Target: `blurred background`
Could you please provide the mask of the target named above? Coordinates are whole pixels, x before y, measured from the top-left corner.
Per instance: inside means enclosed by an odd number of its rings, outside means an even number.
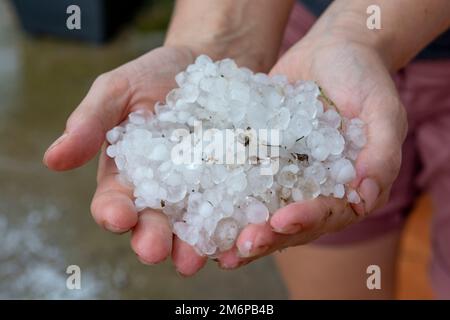
[[[149,267],[139,263],[129,245],[129,235],[116,236],[100,229],[90,216],[89,205],[95,186],[96,160],[81,168],[67,173],[52,173],[43,166],[41,160],[46,148],[63,130],[66,118],[81,100],[97,75],[116,67],[162,44],[173,3],[168,0],[130,0],[126,1],[90,0],[71,1],[59,0],[0,0],[0,299],[41,299],[63,298],[184,299],[282,299],[288,296],[271,258],[265,258],[235,271],[223,271],[210,262],[196,277],[185,279],[178,275],[169,261],[161,265]],[[429,256],[429,239],[427,229],[422,227],[429,224],[430,207],[429,199],[423,198],[407,226],[402,246],[402,252],[399,267],[399,298],[430,298],[431,294],[426,276],[426,267]],[[82,11],[82,30],[72,32],[65,28],[66,13],[57,8],[67,7],[67,3],[89,5],[89,10]],[[81,290],[66,290],[66,267],[73,264],[81,268]],[[127,8],[115,6],[111,3],[127,3]]]
[[[95,189],[96,160],[82,168],[68,173],[52,173],[42,165],[41,159],[46,148],[63,129],[67,117],[82,99],[96,76],[128,61],[162,44],[172,5],[171,1],[142,1],[131,20],[116,34],[113,26],[93,26],[102,19],[91,20],[95,36],[89,39],[80,34],[75,41],[46,34],[37,21],[26,22],[28,28],[34,28],[36,37],[24,32],[12,1],[0,0],[0,235],[0,298],[176,298],[183,299],[208,298],[267,299],[287,298],[286,293],[271,259],[264,259],[240,270],[231,272],[221,270],[211,263],[194,278],[185,279],[178,275],[169,261],[161,265],[149,267],[139,263],[129,245],[129,235],[116,236],[100,229],[90,216],[89,203]],[[81,267],[81,290],[66,290],[66,267],[72,263]],[[60,0],[43,1],[25,0],[18,3],[24,11],[27,4],[65,2]],[[39,14],[34,7],[25,18],[36,20]],[[106,1],[88,0],[87,2],[132,3],[133,1]],[[67,15],[63,9],[63,28]]]

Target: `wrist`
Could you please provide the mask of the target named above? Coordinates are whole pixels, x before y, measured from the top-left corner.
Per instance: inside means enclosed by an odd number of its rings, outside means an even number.
[[[401,66],[393,50],[393,42],[392,44],[393,37],[390,33],[380,30],[372,30],[367,27],[363,18],[356,21],[349,19],[347,21],[343,19],[343,21],[337,24],[336,33],[337,38],[344,43],[365,48],[365,49],[378,57],[380,61],[389,72],[392,73],[396,72]],[[360,23],[363,19],[364,23]]]
[[[186,46],[191,48],[195,54],[206,54],[215,59],[232,58],[241,66],[247,67],[255,71],[268,72],[277,59],[285,25],[288,19],[293,0],[274,1],[270,0],[222,0],[218,1],[202,0],[178,0],[176,5],[165,43],[168,46]]]
[[[361,49],[365,52],[378,56],[381,63],[390,73],[395,72],[400,67],[397,60],[394,57],[394,53],[392,50],[392,34],[379,30],[372,30],[367,27],[366,22],[366,17],[357,12],[349,10],[350,11],[341,11],[340,14],[328,14],[323,15],[301,42],[306,46],[317,48],[314,50],[326,49],[327,46],[343,46],[356,47]]]
[[[204,33],[193,32],[190,30],[177,31],[171,30],[167,35],[163,46],[189,48],[193,55],[197,56],[201,54],[205,54],[209,56],[214,60],[218,60],[228,58],[234,59],[238,65],[249,68],[256,72],[268,72],[276,60],[276,55],[277,49],[271,50],[255,43],[254,39],[251,34],[246,34],[246,32],[240,32],[233,30],[215,30],[210,29]]]
[[[393,1],[371,0],[335,0],[318,21],[316,31],[362,45],[375,51],[382,60],[386,67],[391,73],[396,71],[404,66],[431,41],[450,26],[450,20],[448,14],[450,7],[450,2],[446,0],[425,1],[419,0],[403,0]],[[377,5],[380,11],[378,18],[381,24],[380,29],[370,29],[367,24],[369,16],[367,10],[370,5]]]

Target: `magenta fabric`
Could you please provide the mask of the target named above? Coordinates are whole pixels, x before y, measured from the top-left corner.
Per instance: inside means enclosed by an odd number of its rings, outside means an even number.
[[[437,298],[450,299],[450,60],[422,60],[409,65],[394,76],[399,93],[407,111],[409,128],[407,137],[403,147],[403,159],[399,175],[392,188],[390,199],[386,206],[374,212],[366,219],[339,232],[321,237],[315,244],[324,245],[343,245],[372,239],[393,230],[402,228],[406,217],[410,211],[418,194],[422,192],[426,192],[431,195],[434,209],[431,230],[432,244],[431,279]],[[297,4],[292,11],[282,48],[282,52],[287,49],[304,35],[314,22],[316,18],[302,6]]]

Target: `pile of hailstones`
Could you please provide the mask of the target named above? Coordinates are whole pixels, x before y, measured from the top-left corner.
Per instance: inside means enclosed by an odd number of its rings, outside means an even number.
[[[265,222],[274,211],[291,202],[315,198],[320,195],[346,199],[352,203],[358,203],[360,199],[356,191],[347,186],[355,177],[354,161],[366,141],[363,122],[356,118],[349,120],[340,115],[314,82],[300,81],[293,85],[283,76],[270,77],[260,73],[254,74],[248,69],[238,67],[231,58],[215,62],[203,55],[174,78],[178,86],[167,95],[165,104],[156,104],[155,113],[140,111],[131,113],[126,121],[106,134],[110,145],[107,149],[108,156],[114,158],[122,180],[134,189],[135,204],[138,210],[149,208],[162,210],[169,218],[174,232],[179,238],[196,248],[199,253],[211,256],[231,248],[240,232],[248,224]],[[236,137],[236,143],[241,143],[244,150],[248,147],[250,138],[255,138],[249,133],[259,129],[279,130],[278,145],[270,145],[269,139],[258,139],[258,143],[265,144],[268,151],[278,147],[277,155],[258,153],[256,161],[247,153],[248,161],[228,164],[216,158],[204,148],[201,152],[200,162],[180,163],[173,161],[171,150],[182,141],[194,144],[205,142],[202,137],[194,137],[194,125],[200,121],[203,131],[213,128],[217,130],[243,128],[244,132]],[[279,170],[270,174],[261,174],[261,168],[277,161]],[[174,134],[180,127],[188,134],[180,135]]]

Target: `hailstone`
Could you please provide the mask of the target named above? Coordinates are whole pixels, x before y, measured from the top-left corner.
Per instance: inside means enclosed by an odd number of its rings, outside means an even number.
[[[169,92],[164,103],[157,103],[153,111],[140,110],[130,113],[127,120],[107,133],[106,138],[110,145],[107,149],[107,155],[115,160],[121,179],[133,187],[136,208],[140,211],[146,208],[158,209],[167,215],[174,233],[182,240],[193,246],[200,254],[212,256],[232,248],[241,230],[248,224],[265,223],[277,209],[291,202],[312,199],[321,195],[345,199],[353,204],[360,201],[359,194],[348,185],[356,176],[354,162],[366,142],[363,123],[359,118],[345,119],[323,94],[319,86],[314,81],[299,81],[291,85],[284,76],[270,76],[260,73],[254,73],[246,68],[239,68],[233,60],[227,59],[215,62],[205,55],[200,55],[195,62],[175,77],[177,87]]]

